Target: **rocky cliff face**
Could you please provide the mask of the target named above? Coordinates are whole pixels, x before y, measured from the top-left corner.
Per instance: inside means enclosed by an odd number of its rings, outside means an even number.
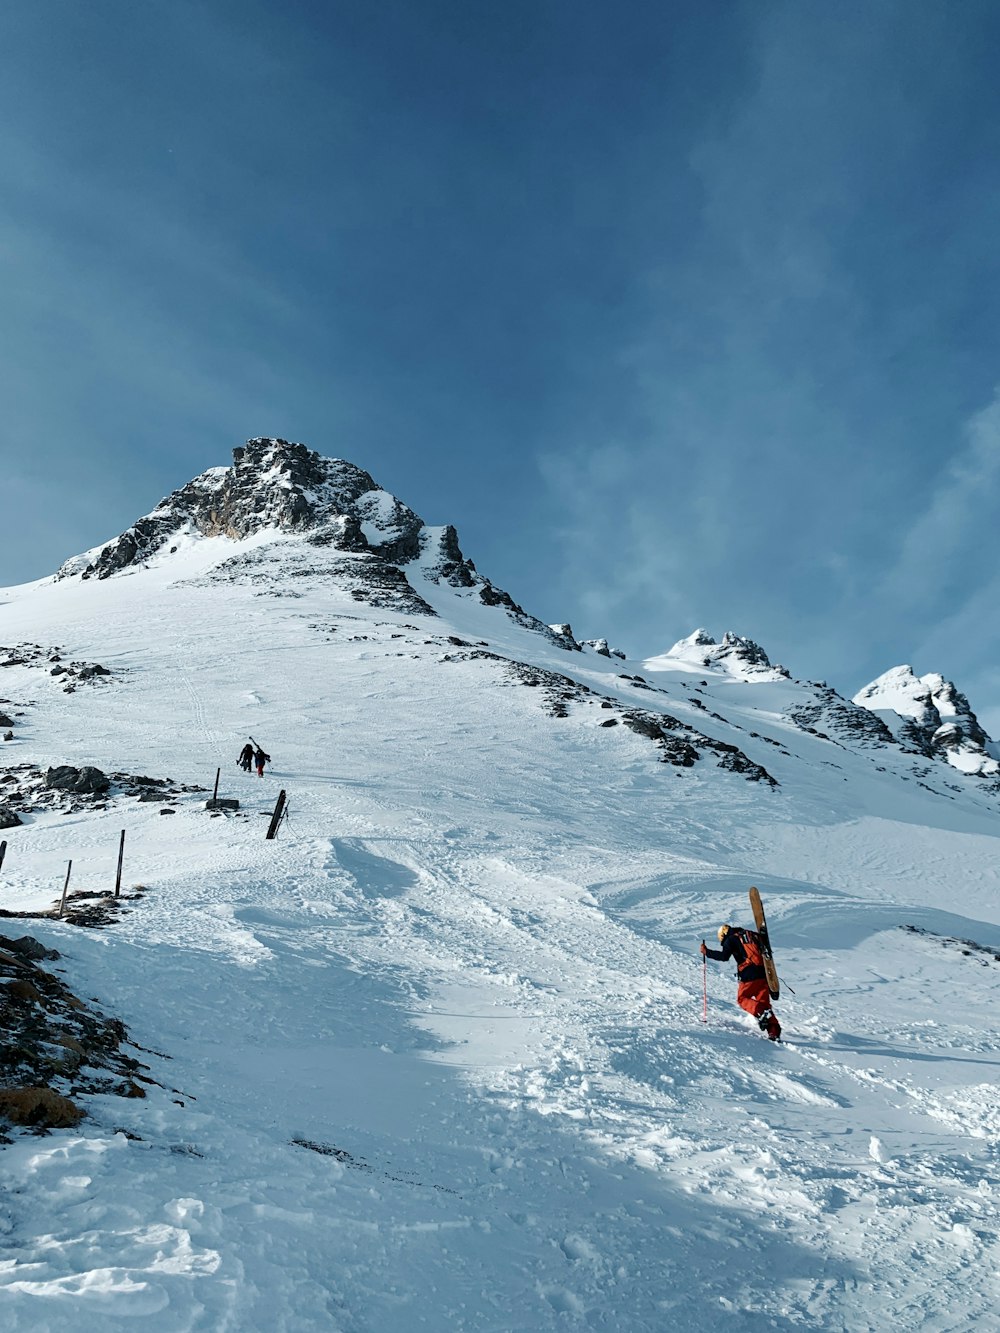
[[[951,682],[935,672],[918,678],[909,665],[901,665],[883,674],[856,694],[853,702],[878,715],[902,745],[928,757],[942,759],[964,772],[989,778],[1000,772],[1000,763],[989,753],[990,741],[965,697]]]

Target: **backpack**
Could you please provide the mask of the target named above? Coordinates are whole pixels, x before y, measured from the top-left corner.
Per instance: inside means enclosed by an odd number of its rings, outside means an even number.
[[[746,967],[754,966],[763,968],[764,959],[760,944],[759,936],[756,932],[740,928],[736,932],[745,953],[745,962],[740,965],[740,970]]]

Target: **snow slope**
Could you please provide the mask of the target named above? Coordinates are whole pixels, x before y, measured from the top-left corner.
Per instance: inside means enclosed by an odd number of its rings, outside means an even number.
[[[4,923],[59,949],[67,981],[125,1021],[160,1087],[142,1101],[92,1096],[80,1129],[19,1139],[0,1154],[0,1277],[6,1330],[45,1330],[462,1330],[967,1329],[997,1327],[1000,937],[997,799],[964,777],[850,729],[834,699],[772,670],[754,674],[672,658],[633,663],[566,649],[416,561],[407,576],[435,615],[359,601],[342,563],[297,536],[265,529],[241,541],[197,536],[103,581],[61,578],[0,592],[0,643],[50,646],[112,672],[71,692],[38,664],[6,667],[0,689],[25,714],[0,755],[5,764],[86,764],[212,786],[242,802],[238,816],[211,818],[198,792],[162,807],[120,798],[101,811],[29,814],[7,837],[0,905],[21,911],[53,904],[69,857],[82,885],[113,884],[119,829],[127,829],[126,881],[149,891],[105,931],[40,921]],[[698,942],[722,920],[749,922],[746,887],[762,888],[786,990],[777,1006],[788,1040],[773,1047],[735,1006],[733,978],[710,963],[706,1023]],[[621,721],[632,710],[669,714],[763,766],[777,785],[725,769],[709,751],[689,766],[663,762],[656,744]],[[275,757],[263,781],[234,767],[247,733]],[[288,791],[291,816],[272,843],[263,834],[279,788]],[[505,661],[534,667],[534,684]]]

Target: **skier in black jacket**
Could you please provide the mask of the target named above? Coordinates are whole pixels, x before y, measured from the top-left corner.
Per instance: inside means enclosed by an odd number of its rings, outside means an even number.
[[[717,931],[722,950],[709,949],[703,940],[700,947],[703,956],[722,962],[732,958],[736,961],[738,982],[737,1003],[755,1018],[770,1040],[779,1040],[781,1033],[781,1027],[772,1009],[760,942],[760,937],[756,931],[724,924]]]
[[[241,751],[238,760],[238,764],[245,771],[250,772],[253,764],[254,748],[252,744],[248,742]]]

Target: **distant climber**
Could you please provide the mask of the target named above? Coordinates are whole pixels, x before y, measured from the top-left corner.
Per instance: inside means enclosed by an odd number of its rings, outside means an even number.
[[[264,769],[265,763],[270,762],[271,757],[258,745],[254,753],[254,761],[258,775],[261,779],[264,774]]]
[[[755,931],[724,924],[717,931],[722,950],[709,949],[702,939],[700,950],[703,956],[722,962],[732,958],[736,961],[738,982],[737,1003],[757,1020],[759,1026],[772,1042],[780,1039],[781,1027],[771,1007],[771,1000],[763,962],[759,934]]]
[[[250,772],[253,764],[254,752],[253,744],[247,743],[241,751],[238,760],[239,765],[245,772]]]

